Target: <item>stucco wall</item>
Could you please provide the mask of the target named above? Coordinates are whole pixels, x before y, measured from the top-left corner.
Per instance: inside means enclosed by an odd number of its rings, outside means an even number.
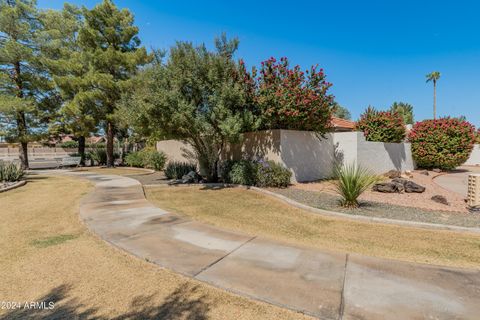
[[[289,130],[272,130],[245,134],[242,143],[228,146],[221,159],[260,159],[271,160],[281,163],[292,171],[292,182],[300,182],[311,181],[330,177],[336,162],[347,164],[354,162],[366,167],[377,173],[382,173],[392,170],[414,170],[414,164],[411,156],[410,143],[391,143],[367,142],[360,132],[347,132],[331,133],[322,137],[312,132]],[[165,152],[170,160],[185,161],[190,160],[184,156],[186,150],[192,150],[191,147],[179,141],[171,140],[157,142],[157,149]]]
[[[480,146],[479,144],[475,144],[477,145],[474,145],[474,149],[473,149],[471,154],[465,165],[480,165]]]
[[[281,143],[280,147],[282,163],[291,170],[293,181],[311,181],[330,177],[332,173],[334,161],[334,149],[332,135],[328,134],[323,137],[313,132],[289,130],[280,130],[280,137]]]
[[[163,140],[156,143],[156,149],[159,151],[164,151],[168,158],[167,162],[168,161],[193,162],[189,154],[193,152],[192,147],[188,144],[178,140]]]

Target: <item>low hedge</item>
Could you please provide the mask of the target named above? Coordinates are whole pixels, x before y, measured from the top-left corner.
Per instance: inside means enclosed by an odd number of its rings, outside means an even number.
[[[467,161],[473,148],[475,140],[475,129],[471,123],[455,118],[442,118],[435,120],[426,120],[415,124],[409,134],[409,140],[411,143],[413,157],[417,165],[422,168],[437,168],[445,170],[453,169]]]
[[[224,163],[222,170],[222,176],[225,182],[229,183],[254,186],[263,187],[286,187],[290,184],[291,172],[280,164],[273,161],[263,161],[239,160],[237,161],[228,161]]]
[[[159,152],[152,148],[145,148],[140,151],[136,152],[131,152],[125,156],[125,163],[132,167],[136,167],[152,169],[159,171],[163,170],[166,162],[167,157],[164,152]]]
[[[0,160],[0,182],[16,182],[20,180],[25,175],[25,171],[23,170],[19,164],[16,164],[12,162],[5,162]]]

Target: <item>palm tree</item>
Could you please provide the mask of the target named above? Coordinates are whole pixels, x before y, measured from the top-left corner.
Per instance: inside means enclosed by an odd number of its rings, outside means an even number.
[[[427,80],[425,81],[428,82],[433,81],[434,91],[433,110],[433,115],[435,120],[436,118],[436,83],[438,79],[439,79],[441,75],[440,72],[436,71],[426,75]]]
[[[396,112],[400,114],[403,117],[405,124],[414,124],[413,106],[408,103],[400,102],[394,102],[390,108],[391,113],[392,112]]]

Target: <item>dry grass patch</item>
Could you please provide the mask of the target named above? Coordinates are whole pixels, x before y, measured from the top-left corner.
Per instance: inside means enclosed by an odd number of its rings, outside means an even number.
[[[249,190],[236,188],[214,189],[203,187],[168,187],[157,188],[146,188],[147,198],[157,206],[221,227],[247,233],[323,249],[364,254],[372,256],[424,263],[461,267],[480,267],[480,235],[445,231],[437,231],[380,224],[359,222],[337,218],[325,217],[293,207],[271,197]]]
[[[276,307],[237,296],[163,269],[157,266],[131,256],[110,246],[89,232],[78,218],[79,199],[93,188],[87,181],[70,177],[56,177],[34,176],[25,187],[0,194],[0,268],[2,276],[0,283],[0,296],[3,301],[23,301],[55,302],[54,310],[0,310],[0,319],[73,319],[82,318],[111,319],[306,319],[303,315]]]
[[[125,176],[134,175],[149,174],[149,171],[143,169],[137,168],[131,168],[117,167],[113,168],[93,167],[85,167],[81,168],[78,168],[73,171],[86,172],[88,172],[100,174],[111,175],[116,175]]]

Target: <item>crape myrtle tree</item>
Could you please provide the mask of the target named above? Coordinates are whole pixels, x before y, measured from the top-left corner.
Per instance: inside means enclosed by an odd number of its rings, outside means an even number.
[[[42,39],[38,36],[42,32],[35,0],[2,0],[0,4],[0,129],[10,141],[19,143],[19,157],[23,168],[29,168],[28,155],[28,142],[37,140],[45,133],[52,110],[59,106],[53,83],[44,64],[44,60],[40,48]]]
[[[106,138],[107,166],[112,167],[114,163],[113,143],[116,132],[115,114],[120,99],[123,93],[133,88],[132,76],[137,72],[139,67],[149,62],[151,58],[147,53],[144,47],[140,47],[140,41],[137,35],[139,30],[134,24],[134,18],[131,12],[126,9],[119,10],[110,0],[105,0],[90,10],[83,8],[84,21],[78,35],[78,40],[82,61],[88,61],[88,70],[78,79],[74,79],[73,83],[79,79],[82,92],[78,106],[89,108],[94,108],[105,128]]]
[[[256,103],[260,109],[263,129],[286,129],[314,131],[321,134],[326,133],[331,126],[331,120],[335,106],[334,96],[328,93],[331,83],[327,82],[323,69],[318,69],[318,66],[312,66],[309,70],[303,71],[299,66],[291,67],[287,58],[283,57],[278,62],[274,57],[262,62],[258,77],[255,70],[252,71],[256,87]]]
[[[62,11],[48,10],[41,13],[40,18],[44,30],[42,34],[43,42],[42,51],[44,52],[45,62],[61,95],[62,104],[55,117],[50,124],[50,134],[57,136],[63,134],[71,134],[78,142],[78,152],[81,158],[80,164],[85,165],[85,151],[86,139],[91,133],[96,131],[100,115],[96,102],[99,95],[97,91],[90,88],[90,78],[86,76],[90,66],[87,56],[83,52],[78,40],[79,31],[83,23],[82,9],[66,3]]]
[[[120,112],[133,129],[151,133],[157,130],[157,136],[177,138],[185,141],[192,146],[202,172],[210,182],[218,181],[219,158],[227,143],[240,142],[243,132],[255,129],[258,123],[254,116],[253,104],[251,104],[252,96],[247,93],[243,77],[245,73],[245,67],[232,58],[238,47],[238,39],[228,40],[224,34],[215,41],[216,50],[210,51],[203,45],[195,46],[187,42],[178,42],[169,51],[168,59],[164,62],[158,60],[139,74],[135,80],[137,84],[134,92],[125,96]]]

